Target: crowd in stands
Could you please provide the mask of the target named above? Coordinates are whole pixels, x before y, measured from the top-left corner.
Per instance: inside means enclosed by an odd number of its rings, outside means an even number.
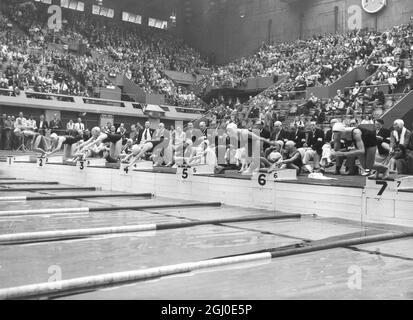
[[[411,24],[394,27],[384,33],[372,32],[352,32],[342,35],[327,35],[313,38],[306,41],[299,41],[263,46],[258,53],[249,58],[244,58],[239,61],[228,66],[221,67],[210,76],[204,76],[204,87],[211,85],[237,86],[248,77],[253,76],[276,75],[281,79],[279,84],[274,85],[252,98],[246,103],[250,109],[249,117],[257,118],[271,109],[283,118],[302,114],[309,115],[316,115],[316,121],[321,123],[325,120],[325,116],[340,116],[346,114],[361,118],[373,112],[382,113],[393,106],[397,101],[398,97],[385,95],[401,92],[406,93],[410,91],[412,86],[413,28]],[[328,85],[332,83],[344,74],[357,67],[364,65],[371,76],[361,83],[355,83],[355,88],[343,88],[331,99],[311,95],[307,100],[305,90],[310,87]],[[288,111],[284,115],[281,109],[286,103]],[[248,65],[253,65],[257,68],[250,72]],[[239,79],[229,84],[228,79]]]
[[[411,24],[393,27],[386,32],[354,31],[343,34],[329,34],[291,42],[263,44],[255,54],[221,66],[212,66],[212,73],[205,75],[200,82],[201,87],[242,87],[250,77],[273,77],[276,84],[242,104],[239,99],[213,99],[200,126],[221,131],[231,124],[251,132],[256,128],[269,140],[264,143],[261,165],[269,168],[276,163],[273,152],[283,155],[282,150],[295,153],[294,160],[302,159],[298,172],[324,169],[331,164],[332,159],[322,158],[323,146],[331,142],[324,131],[324,125],[332,119],[348,128],[366,125],[380,125],[379,116],[394,105],[401,96],[411,91],[413,78],[413,28]],[[63,28],[55,33],[47,28],[47,13],[42,3],[4,1],[0,15],[0,90],[0,94],[19,95],[20,91],[85,96],[95,96],[99,87],[113,88],[117,75],[123,75],[145,92],[164,95],[168,104],[191,107],[203,107],[205,103],[189,88],[179,86],[164,73],[165,69],[191,73],[208,65],[199,54],[169,32],[64,9]],[[18,117],[2,116],[1,143],[5,149],[17,149],[22,142],[13,135],[13,129],[23,127],[45,134],[48,130],[73,135],[81,133],[88,137],[90,132],[80,120],[69,121],[65,128],[57,118],[49,128],[43,118],[38,120],[43,124],[37,128],[34,118]],[[166,160],[157,163],[167,165],[176,163],[176,150],[189,152],[179,160],[182,164],[190,154],[219,148],[211,142],[198,144],[179,127],[171,132],[171,146]],[[352,87],[339,89],[333,97],[318,97],[314,94],[307,95],[306,90],[311,87],[328,86],[350,71],[365,65],[370,76]],[[401,172],[410,170],[410,161],[402,170],[394,155],[396,145],[404,150],[407,158],[411,155],[411,139],[405,138],[391,144],[391,137],[405,135],[407,131],[398,121],[389,137],[389,148],[377,145],[379,150],[387,150],[386,165]],[[118,127],[106,125],[101,132],[122,133],[124,145],[141,144],[129,136],[137,137],[149,128],[136,124],[128,130],[123,124]],[[238,149],[238,164],[248,172]],[[69,44],[78,44],[78,52],[69,51]],[[175,138],[181,144],[177,150],[174,146]],[[317,163],[308,168],[309,158]],[[279,132],[283,132],[283,138],[279,139]]]
[[[58,32],[52,32],[47,29],[47,9],[40,3],[20,3],[12,1],[6,1],[8,5],[3,7],[3,14],[8,17],[10,23],[15,23],[26,33],[13,35],[20,43],[10,42],[10,37],[2,38],[7,45],[21,51],[20,46],[29,38],[32,45],[36,45],[40,54],[38,66],[59,68],[70,74],[74,79],[63,79],[46,72],[45,77],[49,74],[53,87],[44,86],[36,87],[39,91],[78,95],[96,95],[95,88],[112,87],[117,74],[124,75],[135,83],[146,93],[157,93],[165,95],[168,101],[176,105],[200,107],[204,103],[189,90],[177,85],[163,73],[165,69],[193,73],[198,68],[205,67],[206,63],[196,51],[186,45],[183,41],[164,31],[128,23],[122,23],[87,13],[74,12],[70,10],[63,10],[63,28]],[[71,53],[68,48],[71,43],[83,44],[87,49],[85,52]],[[63,43],[62,50],[47,46],[51,42]]]

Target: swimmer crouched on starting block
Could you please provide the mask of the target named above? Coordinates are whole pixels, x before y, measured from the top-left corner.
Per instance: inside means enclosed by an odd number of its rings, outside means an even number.
[[[382,179],[389,179],[389,168],[375,162],[376,148],[377,150],[376,135],[374,129],[371,129],[360,126],[358,128],[348,127],[341,123],[337,123],[333,125],[334,139],[334,149],[331,153],[331,156],[339,159],[347,159],[346,165],[351,168],[355,166],[355,161],[357,157],[364,171],[363,175],[370,175],[371,168],[372,169],[376,170],[376,177],[379,178],[379,174],[382,173]],[[341,149],[341,140],[345,140],[349,144],[353,143],[353,149],[347,149],[345,150]]]
[[[46,154],[49,148],[49,144],[46,137],[37,132],[17,128],[14,130],[14,134],[18,137],[32,138],[31,149],[33,151],[41,154],[40,157],[45,157]]]
[[[239,129],[235,123],[229,123],[226,128],[226,132],[230,138],[238,139],[238,143],[239,149],[245,148],[247,151],[251,150],[253,155],[247,154],[245,156],[247,161],[250,163],[248,169],[242,172],[242,175],[251,175],[255,172],[259,170],[260,164],[260,141],[266,142],[272,144],[272,142],[255,134],[247,129]],[[254,151],[258,154],[254,157]]]
[[[64,160],[69,159],[73,157],[73,150],[76,146],[76,144],[84,142],[83,141],[83,135],[82,131],[78,131],[76,136],[66,135],[62,136],[58,136],[56,133],[50,134],[50,138],[52,146],[52,150],[46,153],[46,157],[49,157],[60,151],[63,145],[64,150],[64,154],[63,158]]]
[[[150,140],[145,142],[141,145],[133,145],[131,149],[132,153],[131,153],[124,158],[122,162],[127,163],[129,160],[129,164],[125,167],[126,171],[128,169],[133,165],[140,160],[144,158],[145,154],[148,152],[154,151],[155,148],[160,144],[164,142],[164,136],[160,136],[159,139]]]
[[[75,152],[75,160],[79,159],[84,160],[89,157],[94,153],[93,148],[101,144],[110,143],[109,152],[107,156],[105,157],[108,162],[117,162],[116,158],[117,159],[122,149],[122,135],[118,134],[106,133],[102,133],[99,127],[94,127],[91,132],[91,138],[83,143],[77,146]]]

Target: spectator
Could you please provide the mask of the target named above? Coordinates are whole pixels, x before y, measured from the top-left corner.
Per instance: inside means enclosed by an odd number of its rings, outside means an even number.
[[[5,120],[6,114],[3,115],[4,122],[3,131],[4,135],[3,139],[4,141],[4,145],[3,143],[4,150],[10,150],[12,147],[12,130],[14,130],[13,126],[13,122],[11,118],[11,116],[7,116],[7,117]]]
[[[40,115],[39,126],[39,133],[44,136],[45,134],[46,136],[46,130],[50,129],[49,128],[49,125],[47,121],[45,119],[44,115]]]
[[[84,123],[83,123],[81,118],[78,118],[76,123],[74,125],[74,130],[77,132],[82,131],[82,133],[85,129],[85,127]]]
[[[50,121],[50,125],[51,133],[61,134],[62,125],[61,124],[61,120],[57,118],[57,114],[54,114],[54,116],[52,120]]]

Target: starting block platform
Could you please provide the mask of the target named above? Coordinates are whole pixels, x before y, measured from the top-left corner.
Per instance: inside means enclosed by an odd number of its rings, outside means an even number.
[[[63,156],[58,156],[54,157],[46,158],[46,163],[51,164],[62,164],[63,162]]]
[[[149,170],[153,168],[153,163],[152,161],[148,161],[142,160],[143,161],[139,161],[134,164],[133,167],[134,170]]]
[[[292,169],[281,169],[276,171],[268,172],[257,172],[252,175],[252,180],[257,180],[258,184],[262,186],[266,184],[267,181],[271,181],[275,182],[280,181],[286,181],[297,180],[297,177],[296,170]]]
[[[120,164],[119,162],[115,163],[111,163],[107,162],[105,164],[106,169],[107,168],[119,169],[120,168]]]
[[[6,159],[7,164],[11,165],[12,164],[15,162],[25,162],[36,163],[38,157],[35,155],[27,155],[17,156],[9,155],[11,156],[7,156]]]
[[[405,190],[409,190],[413,189],[413,176],[400,176],[398,179],[399,183],[398,184],[398,190],[401,191]]]

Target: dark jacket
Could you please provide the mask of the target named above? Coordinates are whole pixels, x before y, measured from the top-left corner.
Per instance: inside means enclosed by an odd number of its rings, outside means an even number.
[[[322,150],[322,147],[324,143],[324,139],[325,137],[324,132],[322,129],[316,128],[313,134],[312,130],[308,132],[308,136],[307,141],[308,147],[311,147],[312,149],[317,151],[317,153],[321,154]]]
[[[297,129],[293,131],[290,137],[290,141],[291,140],[295,142],[297,148],[302,148],[306,140],[306,136],[304,131],[302,130],[297,130]]]
[[[281,141],[289,140],[290,138],[290,133],[284,129],[281,129],[279,133],[277,138],[277,133],[275,132],[276,131],[272,132],[270,139],[272,141],[283,140]]]
[[[384,139],[380,139],[376,138],[378,151],[380,155],[383,155],[388,153],[388,151],[383,148],[382,145],[383,142],[386,143],[390,144],[390,130],[389,130],[385,128],[381,128],[376,134],[376,136],[379,136],[383,138]]]

